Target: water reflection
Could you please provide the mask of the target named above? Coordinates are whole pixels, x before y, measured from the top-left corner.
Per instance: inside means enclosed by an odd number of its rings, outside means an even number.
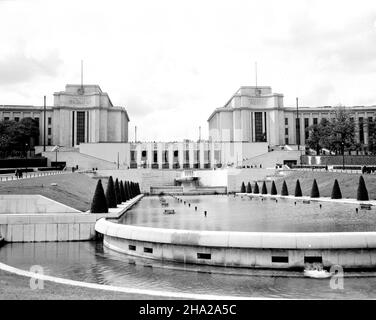
[[[358,206],[354,204],[344,204],[325,202],[320,210],[319,204],[312,201],[309,205],[298,201],[295,206],[293,200],[285,199],[274,200],[266,198],[262,200],[256,197],[251,200],[247,197],[207,196],[179,196],[186,204],[171,197],[165,196],[170,208],[175,209],[176,214],[171,215],[163,214],[164,208],[161,204],[158,197],[145,197],[124,216],[118,221],[122,223],[143,226],[181,229],[198,230],[239,231],[300,232],[332,232],[355,231],[376,231],[376,216],[372,210],[360,210],[357,214],[354,209]],[[203,215],[206,209],[208,216]]]

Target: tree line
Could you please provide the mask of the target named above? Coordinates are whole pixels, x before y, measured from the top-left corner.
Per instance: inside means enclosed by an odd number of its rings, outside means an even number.
[[[306,130],[309,131],[309,137],[306,141],[306,146],[316,151],[317,154],[320,154],[321,150],[325,148],[336,154],[344,154],[345,151],[355,151],[364,149],[365,146],[360,143],[356,142],[355,135],[356,128],[351,113],[342,107],[339,107],[334,111],[329,119],[323,118],[320,123],[309,126]],[[371,154],[376,154],[376,122],[373,120],[364,119],[363,124],[368,126],[368,142],[367,149]]]
[[[38,122],[34,119],[30,117],[26,117],[19,121],[9,120],[0,121],[0,157],[3,158],[11,156],[21,156],[25,157],[27,151],[37,143],[39,135],[39,126]]]

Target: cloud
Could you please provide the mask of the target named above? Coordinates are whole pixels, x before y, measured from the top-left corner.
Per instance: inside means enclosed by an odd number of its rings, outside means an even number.
[[[29,82],[37,78],[45,76],[53,78],[58,76],[58,70],[62,62],[57,52],[53,51],[43,58],[39,59],[32,57],[27,57],[24,53],[20,52],[0,58],[0,85],[12,85],[20,83]]]

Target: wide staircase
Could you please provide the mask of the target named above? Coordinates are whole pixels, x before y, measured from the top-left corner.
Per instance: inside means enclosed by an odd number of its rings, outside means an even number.
[[[277,164],[283,165],[287,161],[294,161],[299,162],[301,151],[295,150],[275,150],[243,161],[243,166],[251,166],[255,167],[260,168],[260,164],[262,168],[275,168]]]

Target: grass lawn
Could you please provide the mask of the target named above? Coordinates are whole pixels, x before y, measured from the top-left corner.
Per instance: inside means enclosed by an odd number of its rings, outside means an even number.
[[[319,188],[320,196],[330,197],[335,178],[337,179],[342,193],[343,198],[357,198],[357,189],[360,175],[356,174],[350,174],[334,172],[322,172],[300,171],[291,171],[287,176],[275,179],[278,194],[280,194],[282,186],[283,180],[285,180],[288,188],[289,194],[294,195],[296,180],[299,179],[303,195],[306,196],[310,196],[313,180],[316,179]],[[376,199],[376,175],[363,174],[370,199]],[[269,188],[268,192],[270,192]]]
[[[0,194],[39,194],[79,210],[84,211],[89,210],[94,192],[97,182],[97,180],[91,178],[84,174],[76,173],[65,173],[67,174],[62,174],[26,179],[15,180],[13,181],[0,182]],[[106,179],[101,181],[105,189],[107,184]],[[57,183],[57,186],[52,186],[51,183]]]

